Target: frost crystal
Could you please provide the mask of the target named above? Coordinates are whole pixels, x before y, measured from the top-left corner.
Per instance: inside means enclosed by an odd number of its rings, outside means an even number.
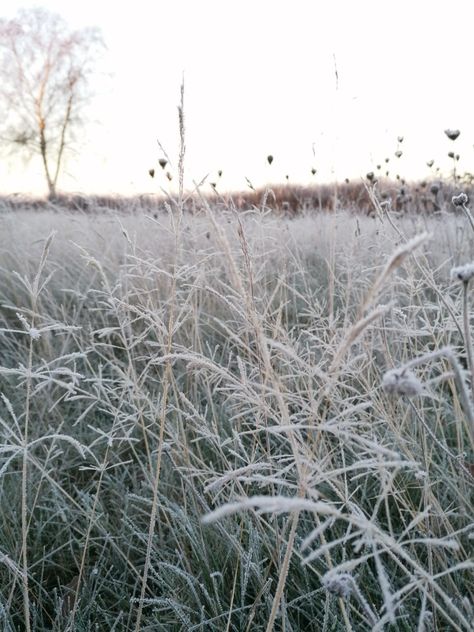
[[[354,590],[354,581],[352,577],[349,573],[337,573],[327,572],[322,579],[322,584],[328,592],[339,597],[346,599],[351,596]]]
[[[465,283],[469,282],[474,276],[474,262],[472,262],[463,265],[463,266],[456,267],[451,270],[451,278],[454,280],[459,280]]]
[[[387,393],[392,394],[411,397],[422,394],[423,390],[423,386],[419,379],[415,376],[413,372],[406,368],[401,368],[393,369],[386,372],[383,377],[382,386]]]
[[[24,328],[26,333],[30,336],[32,340],[38,340],[41,336],[41,331],[34,327],[31,327],[24,315],[17,313],[16,315],[22,324]]]

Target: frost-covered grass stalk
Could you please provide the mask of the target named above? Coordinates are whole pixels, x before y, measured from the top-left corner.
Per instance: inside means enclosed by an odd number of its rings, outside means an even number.
[[[0,610],[0,630],[62,631],[91,629],[161,631],[330,630],[470,630],[472,618],[474,517],[472,507],[474,414],[470,373],[467,280],[461,288],[450,279],[450,269],[474,258],[471,242],[460,229],[467,217],[418,218],[397,216],[372,218],[317,214],[287,220],[268,215],[263,207],[237,213],[231,203],[196,201],[194,216],[183,211],[186,195],[182,189],[166,213],[76,214],[48,212],[0,215]]]
[[[469,368],[471,376],[471,392],[474,392],[474,365],[472,339],[470,323],[469,302],[469,284],[474,276],[474,262],[456,267],[451,270],[451,277],[456,280],[461,281],[463,286],[463,321],[465,345]]]
[[[172,352],[174,332],[177,319],[177,307],[176,303],[177,293],[178,269],[183,212],[184,194],[183,186],[184,178],[185,138],[184,103],[184,80],[180,91],[181,97],[179,111],[180,148],[178,169],[179,185],[178,197],[168,208],[173,229],[174,249],[171,259],[172,270],[169,311],[166,329],[164,355],[169,356]],[[166,361],[164,372],[159,420],[159,437],[153,483],[153,493],[149,524],[145,562],[143,571],[138,609],[135,625],[135,631],[140,632],[141,628],[143,607],[147,588],[152,554],[153,540],[159,501],[158,493],[161,471],[169,393],[173,377],[171,361]]]

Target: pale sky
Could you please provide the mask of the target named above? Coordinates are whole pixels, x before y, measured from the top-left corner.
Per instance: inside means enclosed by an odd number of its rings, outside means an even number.
[[[362,177],[389,156],[391,173],[413,178],[429,176],[426,160],[432,159],[446,173],[450,167],[449,150],[461,153],[460,171],[474,171],[474,113],[471,80],[473,57],[470,0],[431,1],[419,0],[136,0],[124,3],[107,0],[45,0],[37,2],[0,0],[0,16],[11,17],[18,8],[38,4],[61,14],[72,27],[99,26],[108,49],[99,67],[108,73],[90,110],[96,123],[84,130],[84,141],[76,158],[69,160],[58,189],[88,192],[129,193],[153,192],[169,185],[156,161],[162,156],[157,144],[158,138],[175,164],[179,143],[177,109],[180,81],[184,72],[188,186],[209,174],[208,182],[218,181],[217,170],[222,169],[219,189],[246,189],[246,177],[256,186],[285,181],[304,183]],[[0,191],[45,190],[39,158],[27,167],[0,161]],[[459,128],[462,135],[453,143],[444,135],[445,128]],[[147,169],[156,168],[157,176],[151,181]],[[269,168],[266,155],[273,154],[275,163]],[[400,148],[404,155],[398,160],[393,153]],[[398,148],[396,136],[405,137]],[[311,174],[311,167],[317,168],[316,179]]]

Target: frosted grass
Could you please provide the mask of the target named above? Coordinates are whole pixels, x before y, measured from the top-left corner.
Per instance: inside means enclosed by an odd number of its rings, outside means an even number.
[[[174,630],[321,629],[439,629],[469,630],[471,621],[473,510],[472,394],[467,282],[454,283],[449,274],[474,257],[464,218],[355,218],[347,214],[307,216],[288,221],[254,210],[238,216],[229,208],[203,207],[195,216],[49,213],[0,214],[0,380],[0,496],[3,524],[0,540],[0,620],[5,631],[21,627],[28,616],[33,630],[112,629]]]

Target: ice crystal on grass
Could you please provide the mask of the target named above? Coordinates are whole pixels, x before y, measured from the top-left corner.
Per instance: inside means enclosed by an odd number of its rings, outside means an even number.
[[[402,396],[413,397],[423,393],[423,385],[413,372],[408,369],[403,367],[389,370],[383,375],[382,386],[385,391],[390,394]]]
[[[30,326],[30,325],[27,320],[22,314],[18,313],[16,315],[21,322],[26,332],[31,338],[33,340],[37,340],[41,337],[41,333],[37,328]]]
[[[354,591],[354,581],[352,577],[349,573],[338,573],[328,572],[323,576],[322,581],[323,586],[329,593],[347,600]]]
[[[469,282],[474,276],[474,261],[451,269],[451,278],[454,280],[459,280],[465,283]]]

